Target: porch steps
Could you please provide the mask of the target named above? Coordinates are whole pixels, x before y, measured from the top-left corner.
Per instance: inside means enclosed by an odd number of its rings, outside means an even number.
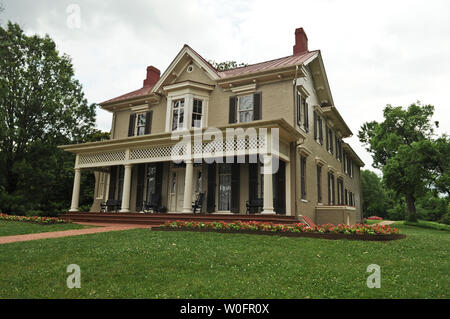
[[[235,221],[249,221],[268,222],[278,224],[286,224],[286,225],[298,223],[300,221],[294,216],[270,215],[249,215],[227,214],[174,214],[170,213],[164,214],[123,213],[107,213],[85,212],[69,212],[61,216],[61,218],[75,222],[115,223],[126,224],[134,224],[158,226],[163,224],[168,221],[174,221],[178,220],[187,221],[201,221],[205,222],[220,221],[230,222]]]

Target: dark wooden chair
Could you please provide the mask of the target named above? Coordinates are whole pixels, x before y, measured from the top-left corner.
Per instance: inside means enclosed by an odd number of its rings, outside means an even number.
[[[258,198],[256,199],[248,200],[246,203],[246,214],[250,214],[259,213],[262,211],[263,205],[263,200],[262,198]]]
[[[103,202],[100,204],[101,208],[100,212],[105,212],[114,211],[117,213],[121,207],[121,200],[110,199],[105,202]]]
[[[161,204],[161,194],[158,193],[153,195],[151,201],[144,201],[143,204],[143,211],[146,212],[152,211],[153,213],[158,212],[160,212]]]
[[[192,209],[194,214],[195,214],[197,209],[199,209],[199,213],[203,212],[202,211],[204,198],[205,193],[198,193],[196,200],[193,202],[192,203]]]

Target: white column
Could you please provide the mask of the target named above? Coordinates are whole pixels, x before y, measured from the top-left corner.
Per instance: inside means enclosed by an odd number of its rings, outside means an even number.
[[[122,204],[120,212],[129,212],[130,205],[130,201],[131,181],[131,170],[132,166],[131,164],[128,164],[124,165],[124,174],[123,189],[122,200]]]
[[[79,210],[79,202],[80,188],[81,172],[80,168],[75,168],[74,182],[72,196],[71,208],[70,208],[69,212],[78,212]]]
[[[185,181],[184,197],[183,204],[183,213],[190,213],[192,210],[192,200],[193,168],[193,161],[191,160],[186,160]]]
[[[286,209],[286,214],[287,216],[291,216],[291,179],[290,162],[285,162],[285,194],[286,205],[285,203]]]
[[[264,201],[263,206],[264,204],[263,210],[261,214],[275,214],[273,206],[273,191],[272,176],[273,178],[272,171],[272,159],[271,155],[265,155],[263,156],[264,160],[264,190],[263,188],[264,194]]]

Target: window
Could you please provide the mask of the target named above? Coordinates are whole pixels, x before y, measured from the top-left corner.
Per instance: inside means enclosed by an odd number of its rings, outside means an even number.
[[[202,107],[203,101],[198,99],[194,99],[193,102],[192,121],[192,127],[196,127],[198,128],[202,127]]]
[[[309,132],[309,120],[308,103],[306,102],[306,98],[304,98],[302,99],[303,105],[303,114],[304,124],[303,122],[304,130],[307,132]]]
[[[317,189],[318,203],[322,203],[322,198],[321,187],[322,189],[321,182],[321,176],[322,166],[318,165],[317,166]]]
[[[329,172],[328,175],[328,201],[329,205],[335,205],[335,188],[334,177],[333,173]]]
[[[323,144],[323,121],[319,114],[318,116],[318,123],[319,135],[318,133],[319,137],[319,142],[322,146]]]
[[[218,192],[219,196],[218,207],[219,211],[230,211],[231,207],[231,165],[223,163],[219,165],[219,190]]]
[[[338,204],[340,205],[344,205],[344,196],[343,181],[340,177],[337,181],[338,191]]]
[[[348,205],[348,192],[346,188],[345,191],[345,196],[344,194],[345,205]]]
[[[151,201],[154,194],[155,194],[156,190],[156,166],[148,163],[147,168],[146,176],[147,188],[146,199],[147,201]]]
[[[253,121],[254,103],[254,96],[252,95],[247,95],[243,96],[239,96],[237,100],[238,100],[238,119],[240,123]]]
[[[354,202],[353,193],[351,192],[349,192],[349,204],[350,206],[354,206]]]
[[[300,177],[301,195],[301,199],[306,199],[306,159],[304,156],[300,156]]]
[[[124,167],[125,166],[121,165],[119,167],[118,185],[118,195],[117,199],[121,200],[122,198],[123,192],[124,174]]]
[[[196,188],[196,193],[201,193],[202,189],[202,174],[201,170],[198,170],[197,175],[196,181],[197,179]]]
[[[316,112],[318,111],[314,111],[314,139],[319,143],[322,145],[323,145],[323,125],[321,116]]]
[[[353,172],[354,174],[353,167],[353,162],[351,158],[345,153],[344,154],[344,172],[348,174],[351,177],[353,177]]]
[[[182,129],[184,126],[184,99],[177,99],[179,100],[174,100],[172,104],[172,129],[173,131]]]
[[[302,119],[301,120],[302,114],[302,96],[298,91],[297,94],[297,99],[296,103],[297,115],[297,124],[300,128]]]
[[[143,135],[145,134],[146,118],[146,114],[144,113],[139,113],[138,115],[137,113],[136,124],[136,135],[138,136]]]
[[[176,192],[176,188],[177,174],[176,172],[173,172],[172,177],[171,189],[171,193],[174,194]]]

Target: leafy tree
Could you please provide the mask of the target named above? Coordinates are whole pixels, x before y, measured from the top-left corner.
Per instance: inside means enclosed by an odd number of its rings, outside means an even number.
[[[9,22],[5,28],[0,26],[0,100],[0,209],[6,212],[23,213],[29,209],[55,211],[65,209],[70,201],[72,189],[74,156],[58,149],[57,145],[83,142],[89,134],[93,134],[95,119],[95,104],[88,105],[83,93],[81,84],[75,79],[72,63],[68,56],[59,54],[54,43],[48,35],[41,37],[37,35],[26,36],[18,24]]]
[[[246,66],[249,64],[241,63],[237,63],[236,61],[232,61],[216,62],[212,60],[207,61],[216,69],[219,71],[223,71],[239,67]]]
[[[369,217],[374,215],[381,217],[386,217],[387,201],[387,196],[382,184],[382,179],[373,172],[369,170],[362,170],[361,173],[362,193],[363,201],[363,212],[365,217]]]
[[[375,121],[364,123],[358,134],[360,141],[367,146],[366,150],[373,154],[373,166],[382,170],[385,184],[399,196],[403,195],[406,201],[408,213],[408,220],[417,221],[415,201],[427,192],[430,187],[438,187],[442,189],[448,189],[448,164],[449,157],[442,158],[448,151],[448,140],[445,136],[438,140],[434,139],[434,131],[431,119],[435,108],[431,105],[423,105],[419,102],[411,105],[406,109],[389,105],[384,110],[384,121],[379,123]]]

